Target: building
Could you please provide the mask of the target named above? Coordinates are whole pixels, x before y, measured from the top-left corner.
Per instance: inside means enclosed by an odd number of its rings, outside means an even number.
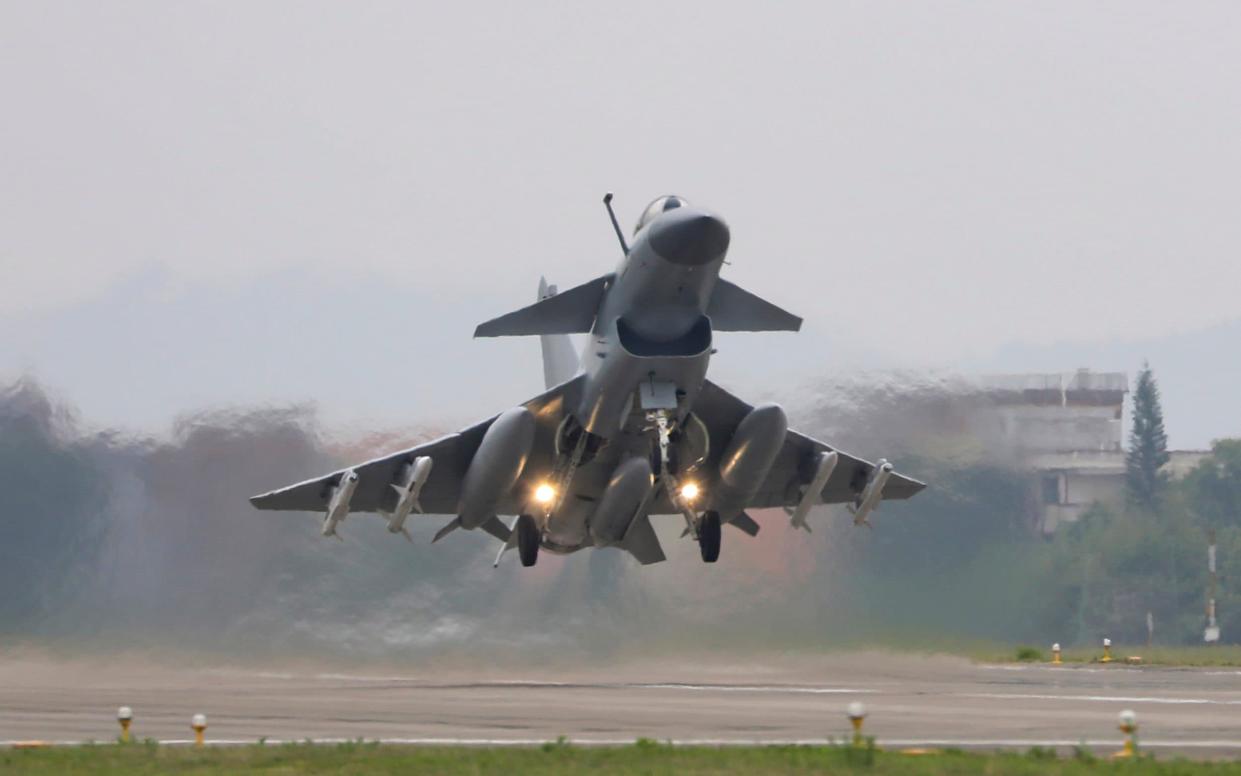
[[[990,448],[1001,450],[1015,458],[1018,464],[1033,470],[1037,508],[1035,518],[1043,534],[1052,534],[1061,524],[1075,522],[1093,503],[1118,504],[1125,496],[1125,452],[1122,445],[1128,377],[1123,373],[1102,373],[1081,369],[1071,373],[1033,374],[989,376],[979,380],[979,388],[987,400],[975,430]],[[1170,451],[1171,460],[1165,469],[1174,477],[1183,476],[1210,451]]]

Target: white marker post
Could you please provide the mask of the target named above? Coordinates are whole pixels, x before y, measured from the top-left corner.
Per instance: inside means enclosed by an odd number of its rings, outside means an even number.
[[[1215,531],[1211,529],[1209,535],[1208,556],[1209,590],[1207,604],[1207,623],[1204,633],[1204,642],[1210,644],[1219,642],[1220,636],[1220,630],[1216,618],[1216,587],[1217,583],[1216,564],[1216,554]]]

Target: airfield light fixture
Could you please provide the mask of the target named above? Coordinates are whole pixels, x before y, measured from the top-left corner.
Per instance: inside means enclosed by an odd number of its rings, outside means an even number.
[[[205,743],[205,731],[207,726],[205,714],[197,713],[192,716],[191,723],[191,728],[195,734],[195,746],[203,746]]]
[[[680,489],[680,497],[686,501],[691,502],[697,499],[700,494],[700,488],[696,482],[685,482]]]
[[[127,706],[120,706],[117,712],[117,719],[122,731],[120,737],[121,743],[128,743],[130,739],[130,733],[129,731],[133,716],[132,709]]]
[[[556,496],[556,490],[550,483],[541,483],[536,488],[534,494],[535,499],[539,504],[547,505],[552,503]]]
[[[1119,729],[1126,737],[1122,750],[1114,754],[1114,758],[1131,758],[1137,756],[1137,728],[1136,715],[1133,710],[1127,709],[1120,712],[1119,717]]]
[[[866,710],[863,704],[857,700],[848,704],[846,709],[847,715],[853,728],[853,738],[852,742],[853,746],[858,747],[864,746],[865,742],[862,731],[863,722],[866,716]]]

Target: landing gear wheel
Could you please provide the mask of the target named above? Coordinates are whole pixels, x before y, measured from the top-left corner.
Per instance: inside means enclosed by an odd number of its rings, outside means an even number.
[[[718,512],[708,511],[703,514],[698,527],[700,551],[702,560],[707,563],[713,563],[718,560],[721,542],[721,524]]]
[[[522,566],[528,567],[534,566],[537,560],[541,537],[537,524],[531,515],[520,515],[515,526],[517,533],[517,546]]]

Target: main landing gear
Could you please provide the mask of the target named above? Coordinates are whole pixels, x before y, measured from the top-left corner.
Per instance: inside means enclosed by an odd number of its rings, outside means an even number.
[[[537,561],[541,538],[539,527],[533,516],[526,514],[519,516],[514,529],[517,533],[517,544],[520,560],[523,567],[533,567]]]
[[[715,563],[719,557],[721,542],[721,523],[719,513],[715,511],[706,511],[699,520],[698,527],[698,541],[702,560],[707,563]]]
[[[693,536],[698,541],[702,560],[707,563],[715,563],[719,558],[721,538],[721,522],[719,513],[711,509],[699,515],[692,502],[698,495],[698,487],[692,484],[683,488],[678,476],[679,468],[671,438],[672,432],[672,420],[666,410],[660,409],[647,413],[648,431],[655,431],[655,444],[652,449],[652,469],[656,478],[676,508],[680,510],[686,521],[685,535]]]

